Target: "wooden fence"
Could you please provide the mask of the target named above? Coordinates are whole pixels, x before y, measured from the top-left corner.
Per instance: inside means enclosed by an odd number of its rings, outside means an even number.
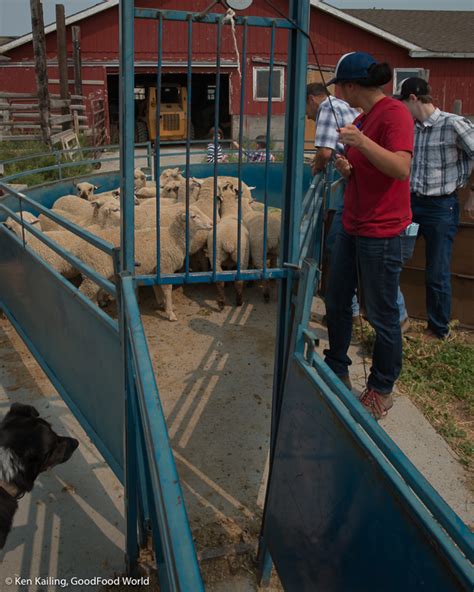
[[[84,97],[79,95],[71,95],[71,99],[62,99],[57,95],[52,94],[50,98],[50,114],[49,123],[51,134],[57,133],[67,127],[74,130],[77,135],[82,134],[93,137],[94,145],[102,145],[106,142],[105,109],[103,99],[92,99],[92,117],[90,123],[86,113],[86,108],[84,104]],[[0,140],[42,140],[38,95],[25,93],[12,93],[0,92]]]

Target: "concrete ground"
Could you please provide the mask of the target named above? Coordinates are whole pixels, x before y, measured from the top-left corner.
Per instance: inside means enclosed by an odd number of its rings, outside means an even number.
[[[146,289],[140,294],[142,317],[147,335],[197,549],[203,563],[207,589],[216,592],[249,592],[257,589],[252,562],[248,554],[235,552],[255,549],[261,518],[267,474],[267,448],[269,439],[276,304],[263,304],[260,289],[255,285],[246,289],[244,305],[239,309],[229,305],[223,312],[217,311],[213,286],[193,286],[174,290],[173,297],[178,318],[178,323],[169,323],[157,309],[152,290]],[[9,323],[0,320],[0,412],[5,413],[13,400],[34,404],[60,433],[69,433],[80,440],[81,445],[69,462],[40,477],[34,490],[20,501],[13,529],[1,556],[0,591],[62,590],[61,585],[35,584],[34,578],[110,577],[123,572],[124,525],[122,488],[53,388]],[[400,397],[382,425],[458,514],[468,523],[474,523],[472,500],[462,468],[447,445],[406,397]],[[365,375],[358,345],[351,346],[353,382],[362,390]],[[17,575],[34,581],[30,584],[4,583]],[[95,590],[101,587],[70,585],[72,590]],[[325,329],[316,323],[316,328],[324,348]],[[228,303],[233,301],[232,286],[227,286]],[[320,303],[315,300],[314,310],[320,312]],[[276,580],[270,590],[281,589]],[[214,561],[208,559],[215,555],[222,559]]]

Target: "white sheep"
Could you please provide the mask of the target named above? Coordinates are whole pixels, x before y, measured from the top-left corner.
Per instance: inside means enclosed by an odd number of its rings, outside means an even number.
[[[184,179],[182,172],[178,167],[174,168],[164,169],[160,176],[160,187],[164,186],[168,181],[172,180],[179,181]]]
[[[161,247],[160,254],[161,274],[173,274],[182,267],[185,259],[185,235],[186,213],[183,208],[176,212],[173,220],[169,227],[160,228]],[[156,228],[135,231],[135,258],[140,270],[140,274],[156,274]],[[80,255],[82,260],[108,279],[113,280],[114,272],[110,257],[95,249],[92,254],[89,244]],[[191,239],[198,230],[208,230],[212,228],[212,222],[196,208],[190,208],[189,217],[189,231]],[[154,286],[155,295],[159,303],[163,293],[165,304],[165,313],[170,321],[177,321],[172,305],[172,286],[168,285]],[[92,280],[86,278],[80,286],[80,291],[93,300],[98,300],[100,290]],[[105,230],[97,234],[105,240],[117,246],[120,241],[120,233],[116,230]]]
[[[135,168],[134,173],[134,187],[135,191],[137,191],[144,187],[146,187],[146,176],[144,172],[140,169],[139,168]]]
[[[189,202],[192,204],[198,200],[203,180],[194,177],[190,177],[189,182]],[[185,203],[186,199],[186,179],[183,179],[180,183],[178,190],[177,197],[177,201],[181,203]]]
[[[93,207],[90,201],[84,200],[72,195],[67,195],[56,200],[52,207],[52,211],[72,222],[77,223],[81,220],[93,215]],[[42,230],[47,232],[64,230],[64,228],[42,213],[39,217]]]
[[[216,271],[220,272],[224,269],[236,269],[238,261],[238,190],[234,188],[233,183],[227,182],[222,187],[221,219],[217,224],[215,229],[216,237]],[[249,261],[249,240],[247,228],[241,223],[241,233],[240,256],[241,270],[247,269]],[[217,302],[220,309],[225,307],[225,297],[224,282],[217,282]],[[212,268],[214,248],[214,230],[211,230],[208,235],[207,243],[208,255]],[[235,281],[236,301],[237,307],[243,304],[243,280]],[[242,207],[250,207],[248,200],[242,200]]]
[[[59,273],[66,278],[71,279],[79,275],[79,271],[71,264],[41,241],[36,237],[25,227],[24,231],[25,241],[28,246],[42,259]],[[78,252],[79,243],[85,244],[78,237],[66,231],[55,231],[51,232],[46,232],[45,235],[70,253],[75,254]],[[23,234],[21,225],[10,217],[6,220],[5,225],[13,231],[18,236],[22,238]],[[24,219],[26,220],[26,213],[24,213]]]
[[[82,182],[78,183],[73,181],[73,186],[75,187],[77,194],[81,199],[89,201],[93,199],[94,194],[94,190],[98,189],[99,187],[88,182]]]
[[[256,269],[263,269],[264,257],[263,249],[264,233],[264,212],[252,210],[254,209],[243,206],[243,222],[247,229],[249,234],[250,254],[253,265]],[[269,259],[270,268],[277,266],[280,247],[281,219],[281,211],[272,210],[268,212],[267,221],[267,243],[266,258]],[[264,300],[268,303],[270,296],[270,289],[269,280],[264,280],[263,285],[263,292]]]

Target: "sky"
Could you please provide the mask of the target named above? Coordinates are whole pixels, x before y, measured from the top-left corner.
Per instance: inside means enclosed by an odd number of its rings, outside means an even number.
[[[452,0],[448,2],[444,0],[332,0],[328,3],[339,8],[374,8],[449,10],[474,10],[474,0]],[[0,36],[17,36],[31,31],[30,0],[0,0]],[[67,16],[96,4],[100,0],[62,0]],[[61,3],[57,0],[43,0],[43,7],[45,24],[55,21],[55,3]]]

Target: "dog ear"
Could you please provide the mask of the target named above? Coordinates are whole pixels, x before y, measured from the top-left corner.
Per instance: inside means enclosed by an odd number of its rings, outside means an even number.
[[[10,413],[27,417],[39,417],[39,412],[33,406],[27,405],[20,403],[14,403],[11,407],[9,413]]]

